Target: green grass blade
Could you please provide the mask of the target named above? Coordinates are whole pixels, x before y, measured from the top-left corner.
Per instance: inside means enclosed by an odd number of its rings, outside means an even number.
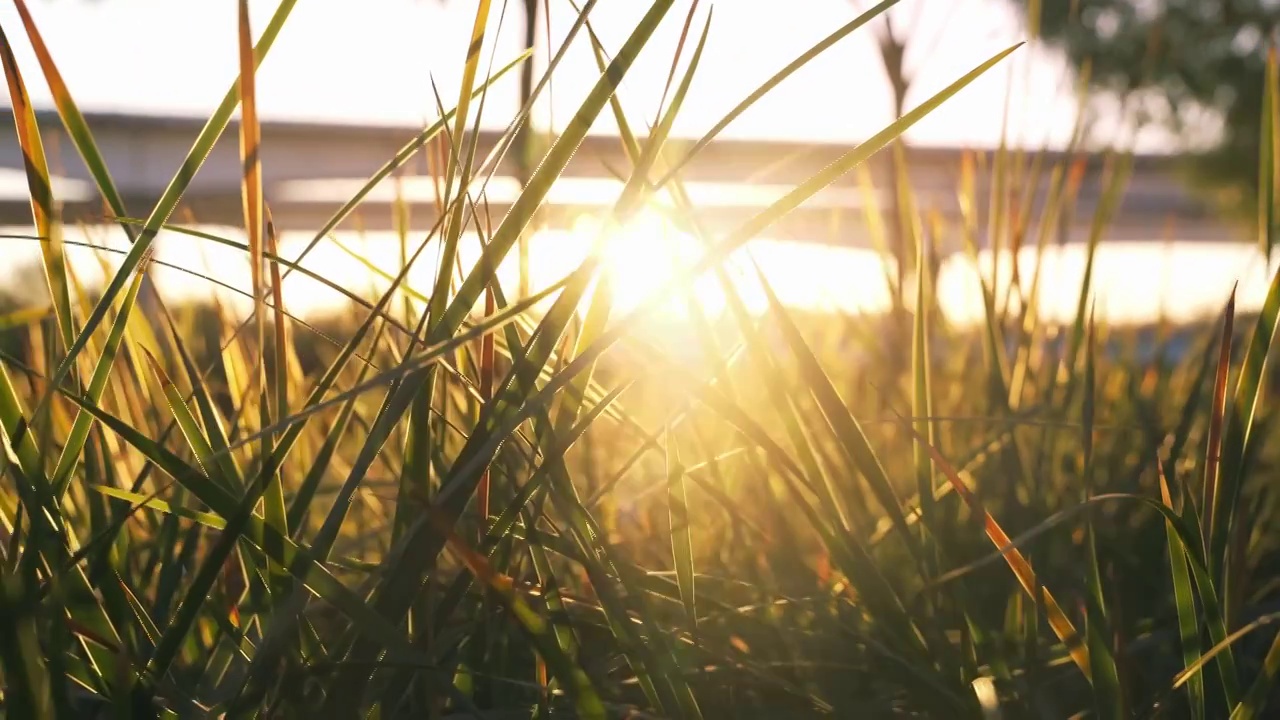
[[[137,270],[149,252],[161,225],[165,223],[176,208],[191,181],[230,120],[239,99],[239,80],[228,91],[194,143],[186,158],[149,216],[146,225],[135,239],[132,246],[91,312],[67,353],[50,377],[51,388],[58,387],[68,376],[76,360],[127,283],[129,276]],[[282,0],[255,49],[255,61],[260,63],[270,49],[297,0]],[[34,418],[53,395],[52,388],[41,400],[33,412]],[[121,312],[128,317],[134,308],[122,308]],[[117,212],[121,215],[126,215],[122,207]]]
[[[697,636],[697,620],[695,594],[694,558],[689,507],[685,479],[685,470],[680,460],[676,440],[668,428],[666,440],[667,449],[668,499],[672,549],[680,598],[685,607],[686,619],[692,632]]]
[[[92,426],[92,417],[85,413],[79,411],[67,436],[53,474],[51,483],[55,497],[60,498],[65,495]],[[94,404],[100,402],[105,391],[111,370],[127,325],[127,317],[122,313],[117,313],[102,352],[102,359],[95,367],[86,392],[86,398]],[[136,273],[121,303],[121,308],[133,307],[144,277],[143,273]]]
[[[1202,486],[1202,510],[1209,523],[1204,541],[1206,554],[1214,551],[1211,541],[1214,519],[1216,515],[1217,490],[1222,452],[1222,433],[1224,420],[1226,416],[1226,397],[1229,372],[1235,310],[1235,289],[1233,288],[1225,310],[1210,412]]]
[[[928,419],[934,414],[931,387],[931,359],[929,338],[930,328],[929,317],[934,304],[931,287],[929,242],[925,233],[916,231],[915,235],[917,243],[917,259],[916,266],[917,284],[916,303],[913,324],[912,365],[912,413],[917,419],[916,430],[930,445],[935,442],[933,424]],[[922,547],[930,548],[934,539],[929,530],[937,527],[932,464],[927,449],[916,443],[913,448],[917,490],[922,522]],[[924,560],[927,578],[937,573],[938,553],[936,547],[926,550]]]
[[[1248,446],[1253,440],[1252,431],[1257,414],[1263,376],[1280,316],[1280,272],[1273,279],[1261,309],[1240,370],[1222,436],[1222,451],[1212,513],[1209,518],[1210,550],[1208,555],[1215,577],[1219,579],[1227,624],[1231,624],[1230,614],[1236,602],[1235,596],[1240,590],[1229,578],[1226,568],[1244,558],[1229,558],[1228,541],[1244,519],[1237,513]]]
[[[402,657],[412,657],[416,654],[401,631],[393,628],[352,591],[343,585],[316,560],[309,550],[299,546],[256,517],[248,516],[242,537],[286,569],[314,595],[328,602],[352,620],[360,629]],[[116,417],[72,394],[61,391],[68,399],[86,410],[99,422],[141,453],[212,509],[225,523],[236,515],[240,501],[201,472]]]
[[[1099,565],[1094,524],[1090,518],[1086,521],[1084,550],[1087,557],[1086,580],[1088,595],[1086,602],[1086,641],[1089,649],[1090,677],[1093,688],[1095,707],[1099,717],[1118,720],[1127,716],[1123,691],[1111,642],[1113,634]],[[1091,313],[1087,333],[1084,379],[1082,434],[1084,473],[1084,499],[1087,503],[1094,491],[1094,419],[1096,388],[1096,367],[1095,324]]]
[[[1171,523],[1165,522],[1175,602],[1177,608],[1180,642],[1185,667],[1190,667],[1201,654],[1201,630],[1195,604],[1192,582],[1188,569],[1186,554]],[[1205,716],[1205,686],[1203,674],[1197,672],[1188,679],[1187,686],[1188,706],[1194,720],[1202,720]],[[1173,503],[1162,465],[1159,471],[1161,497],[1166,507],[1173,511]]]

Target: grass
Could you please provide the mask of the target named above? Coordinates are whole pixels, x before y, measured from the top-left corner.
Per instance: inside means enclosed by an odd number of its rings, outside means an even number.
[[[281,284],[301,259],[281,258],[262,193],[253,76],[294,5],[283,1],[256,44],[241,2],[238,77],[154,209],[125,208],[87,125],[22,0],[22,29],[5,28],[0,49],[28,177],[49,309],[22,307],[5,317],[0,383],[0,663],[5,717],[587,717],[1265,717],[1280,663],[1277,508],[1268,359],[1280,309],[1280,275],[1256,318],[1236,318],[1233,298],[1216,321],[1181,329],[1159,326],[1148,358],[1133,331],[1096,322],[1087,272],[1074,321],[1059,328],[1034,313],[1040,271],[983,284],[986,320],[976,331],[946,325],[928,271],[939,247],[1045,247],[1080,186],[1074,159],[1004,149],[966,166],[957,188],[966,214],[953,227],[926,215],[905,183],[896,190],[917,271],[901,291],[913,312],[882,317],[808,317],[782,306],[762,276],[768,309],[752,315],[722,261],[814,194],[887,148],[908,128],[1018,48],[1004,49],[734,229],[712,237],[682,188],[682,168],[741,112],[817,55],[895,4],[887,0],[835,31],[749,95],[704,137],[677,147],[667,135],[695,85],[705,38],[721,29],[710,13],[673,17],[670,0],[656,0],[619,48],[600,43],[585,2],[569,36],[593,45],[601,75],[505,216],[491,216],[479,191],[519,133],[526,104],[493,157],[477,158],[476,133],[491,81],[528,58],[485,58],[473,41],[459,98],[397,154],[317,233],[309,251],[352,212],[371,188],[428,146],[442,150],[440,222],[425,235],[401,228],[403,270],[378,297],[350,293],[339,278],[319,278],[349,297],[352,311],[322,326],[295,318]],[[535,226],[539,209],[591,126],[605,111],[617,118],[630,166],[602,234],[669,193],[671,219],[694,235],[703,255],[634,310],[614,309],[608,287],[619,271],[596,254],[539,296],[509,298],[492,271]],[[247,242],[203,236],[244,251],[252,269],[250,318],[221,307],[141,309],[155,235],[171,223],[187,185],[239,107]],[[72,270],[26,85],[46,82],[70,138],[131,246],[92,295]],[[684,23],[661,110],[642,132],[631,129],[620,83],[659,27]],[[1090,264],[1126,183],[1128,154],[1116,150],[1088,245]],[[673,297],[688,304],[691,331],[679,358],[647,314]],[[726,293],[727,313],[711,317],[687,292],[693,277],[710,274]],[[1046,186],[1049,200],[1035,213],[1014,213],[1020,189]],[[485,38],[498,8],[479,2],[472,39]],[[26,38],[39,67],[18,67],[8,42]],[[431,288],[405,281],[414,263],[435,263]],[[474,267],[456,261],[472,232],[485,244]],[[1272,202],[1263,202],[1260,237],[1271,248]],[[534,95],[544,92],[563,55],[558,48]],[[992,197],[977,196],[977,174],[989,173]],[[888,223],[871,205],[865,221],[874,232]]]

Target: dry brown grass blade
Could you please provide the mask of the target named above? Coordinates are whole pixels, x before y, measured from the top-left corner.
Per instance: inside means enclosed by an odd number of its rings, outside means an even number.
[[[260,153],[260,129],[257,116],[255,96],[255,69],[252,40],[249,25],[247,0],[240,0],[238,21],[239,61],[241,92],[241,117],[240,150],[243,167],[243,200],[252,276],[252,285],[256,303],[263,301],[262,187]],[[256,308],[259,323],[263,322],[264,315],[260,306]]]
[[[31,209],[37,235],[42,238],[41,247],[43,265],[52,298],[61,341],[64,348],[71,346],[75,335],[71,313],[71,307],[64,252],[59,230],[55,225],[55,212],[52,182],[35,113],[10,43],[4,32],[0,28],[0,58],[8,88],[17,137],[23,156]]]

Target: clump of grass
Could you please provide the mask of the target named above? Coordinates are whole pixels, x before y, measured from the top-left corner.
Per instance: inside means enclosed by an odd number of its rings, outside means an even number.
[[[1159,336],[1153,361],[1141,361],[1132,336],[1093,321],[1087,272],[1072,325],[1055,328],[1035,315],[1039,274],[982,284],[986,321],[975,333],[940,323],[930,269],[937,246],[1045,247],[1079,186],[1074,148],[1060,159],[1002,149],[985,163],[998,196],[980,204],[972,164],[960,180],[965,214],[957,228],[924,218],[905,183],[896,188],[916,259],[909,368],[891,362],[879,317],[805,318],[781,305],[761,273],[768,311],[754,316],[721,264],[733,251],[860,164],[1017,48],[1006,48],[722,237],[707,234],[681,184],[682,168],[740,113],[805,63],[894,4],[883,1],[798,57],[683,152],[667,142],[713,26],[688,13],[661,110],[645,134],[632,131],[618,85],[669,13],[671,0],[654,2],[619,49],[599,43],[585,2],[568,36],[592,43],[601,76],[504,217],[492,217],[473,185],[486,182],[499,158],[477,158],[475,134],[490,81],[528,57],[495,71],[480,55],[492,8],[479,2],[461,93],[316,234],[308,253],[383,179],[433,141],[446,148],[440,221],[424,238],[401,228],[403,269],[377,298],[350,293],[337,278],[317,278],[349,296],[355,312],[323,331],[291,315],[280,282],[302,266],[279,254],[261,191],[253,75],[295,4],[283,1],[255,46],[240,2],[240,73],[156,207],[134,220],[23,1],[15,1],[64,126],[131,247],[95,297],[71,271],[25,82],[38,75],[16,65],[6,36],[0,49],[28,174],[51,310],[10,314],[1,380],[0,668],[6,717],[378,716],[785,717],[907,714],[927,717],[1126,716],[1258,717],[1268,705],[1280,651],[1254,631],[1275,619],[1277,542],[1267,361],[1280,307],[1280,275],[1243,338],[1229,301],[1220,326],[1186,330],[1203,339],[1201,352],[1175,354],[1172,333]],[[532,228],[548,191],[605,107],[616,117],[631,166],[604,230],[624,223],[661,191],[671,195],[670,215],[699,242],[703,256],[635,310],[615,312],[609,296],[613,270],[593,254],[561,281],[534,296],[509,298],[492,271]],[[138,306],[156,233],[166,228],[240,248],[251,261],[253,311],[247,319],[222,308],[159,308],[149,322]],[[171,224],[172,211],[239,105],[247,244]],[[686,296],[699,363],[677,358],[643,326],[647,311]],[[1090,264],[1127,179],[1127,153],[1115,152],[1088,246]],[[725,291],[728,313],[710,318],[688,292],[693,276],[711,273]],[[505,153],[564,54],[559,51],[506,135]],[[460,268],[457,249],[471,231],[485,244],[479,263]],[[409,267],[437,261],[430,289],[407,284]],[[1044,175],[1049,189],[1039,214],[1005,212],[1029,207]]]

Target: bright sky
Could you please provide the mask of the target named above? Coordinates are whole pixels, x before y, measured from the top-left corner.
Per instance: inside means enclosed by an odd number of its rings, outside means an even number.
[[[416,123],[434,114],[433,78],[448,106],[454,101],[476,2],[431,0],[300,1],[259,75],[259,102],[264,118]],[[236,3],[159,0],[27,0],[77,100],[85,109],[204,115],[210,112],[236,73]],[[766,78],[872,2],[866,0],[702,1],[694,31],[714,5],[714,16],[702,66],[677,127],[678,134],[700,134]],[[874,133],[890,120],[890,96],[875,48],[874,26],[855,32],[770,94],[728,131],[735,136],[856,141]],[[1006,87],[1029,88],[1012,105],[1013,125],[1031,129],[1025,139],[1038,144],[1046,131],[1058,139],[1069,135],[1074,113],[1070,78],[1052,53],[1026,47],[917,126],[910,137],[926,144],[993,144],[998,138]],[[917,78],[907,104],[914,105],[1025,35],[1005,0],[903,0],[893,11],[900,27],[914,27],[916,42],[908,57]],[[624,84],[623,102],[652,118],[690,0],[678,0]],[[585,37],[578,38],[553,85],[555,126],[562,126],[598,75]],[[611,51],[619,48],[649,3],[632,0],[600,0],[592,16],[597,31]],[[33,68],[30,91],[40,105],[49,103],[14,9],[7,5],[0,9],[0,22],[14,43],[23,68]],[[497,44],[497,67],[518,52],[522,2],[511,0]],[[515,79],[488,100],[487,126],[502,126],[516,107]],[[575,16],[569,0],[551,0],[551,28],[557,47]],[[276,0],[250,2],[255,33],[260,31],[277,5]],[[607,112],[595,131],[608,131],[613,123]],[[492,16],[495,25],[504,3],[494,0]]]
[[[457,0],[305,0],[298,5],[258,76],[259,109],[264,118],[412,124],[434,117],[433,80],[447,106],[454,104],[476,3]],[[236,1],[178,2],[171,0],[27,0],[75,97],[85,110],[205,116],[213,109],[236,74]],[[678,135],[699,135],[777,70],[870,4],[870,0],[703,0],[694,23],[696,33],[713,5],[714,17],[700,72],[675,128]],[[875,23],[844,40],[763,99],[725,133],[737,137],[858,142],[892,120],[890,95],[875,47]],[[908,136],[921,144],[992,146],[998,141],[1008,88],[1015,90],[1008,114],[1014,139],[1032,145],[1068,138],[1075,120],[1074,82],[1064,63],[1050,51],[1026,46],[917,125]],[[1265,288],[1267,270],[1250,248],[1206,247],[1166,263],[1168,248],[1104,246],[1096,273],[1102,311],[1118,320],[1153,319],[1172,287],[1203,286],[1195,302],[1180,297],[1174,309],[1193,316],[1217,311],[1233,280],[1245,279],[1245,305],[1255,304]],[[907,104],[912,107],[1025,35],[1006,0],[902,0],[893,15],[899,27],[915,27],[907,64],[915,79]],[[847,311],[877,309],[886,302],[878,260],[864,250],[773,246],[763,241],[752,246],[785,303]],[[690,0],[679,0],[625,80],[621,96],[636,126],[653,118]],[[599,75],[585,38],[579,38],[555,77],[550,114],[542,107],[541,124],[561,128]],[[1062,258],[1049,258],[1042,312],[1064,318],[1073,313],[1082,270],[1078,249],[1069,247]],[[599,0],[592,22],[608,48],[616,52],[649,4],[638,0]],[[973,320],[972,267],[957,257],[938,280],[955,320]],[[12,41],[37,105],[49,106],[49,98],[12,5],[0,6],[0,24]],[[488,50],[497,47],[496,68],[519,52],[520,1],[511,0],[501,33],[491,32]],[[488,98],[484,125],[502,128],[517,107],[515,76]],[[199,270],[245,287],[244,259],[233,252],[226,258],[209,257]],[[351,259],[336,247],[324,247],[307,264],[327,275],[350,273]],[[569,0],[551,0],[551,31],[557,47],[575,16]],[[253,29],[260,31],[277,5],[275,0],[251,1]],[[204,287],[173,271],[157,270],[158,282],[174,289]],[[573,259],[560,238],[555,252],[536,255],[563,264]],[[369,243],[358,250],[370,257],[395,248],[393,243]],[[573,265],[540,270],[541,282],[551,282]],[[604,112],[595,132],[614,130],[611,114]],[[1169,146],[1156,135],[1140,145],[1146,150]],[[830,268],[831,278],[814,278],[812,268]],[[503,0],[494,0],[492,26],[497,24]],[[546,40],[540,41],[539,69],[546,61]],[[626,290],[636,301],[650,287]],[[394,272],[396,259],[389,257],[383,267]],[[622,260],[634,270],[637,258]]]

